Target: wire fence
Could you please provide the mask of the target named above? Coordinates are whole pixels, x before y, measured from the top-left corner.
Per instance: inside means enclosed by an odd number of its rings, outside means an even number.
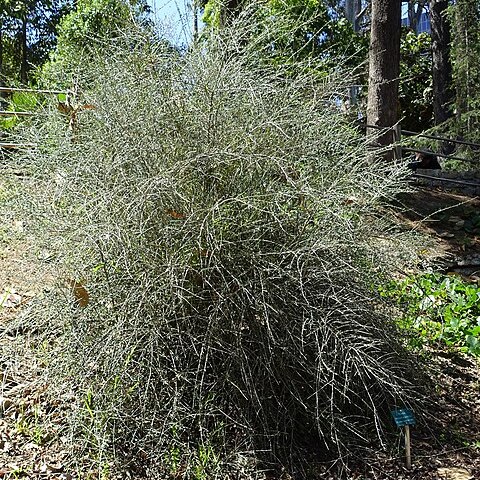
[[[420,133],[402,129],[400,123],[392,127],[384,127],[376,125],[371,125],[365,124],[366,129],[373,129],[386,131],[391,130],[393,134],[394,145],[397,159],[402,159],[404,153],[411,152],[432,155],[446,159],[457,160],[469,163],[473,163],[480,164],[480,160],[476,158],[475,159],[456,156],[442,152],[438,152],[421,148],[410,147],[402,146],[402,141],[403,135],[416,138],[423,138],[438,141],[444,143],[468,146],[480,150],[480,144],[463,140],[455,139],[447,137],[431,135],[430,134]]]
[[[462,162],[476,166],[480,166],[480,159],[476,158],[461,157],[457,155],[448,154],[444,152],[439,152],[419,147],[411,146],[405,146],[403,140],[404,136],[409,137],[409,140],[422,139],[434,140],[444,145],[462,145],[476,150],[480,150],[480,144],[463,140],[417,132],[402,129],[400,124],[390,127],[385,127],[366,124],[363,126],[367,129],[381,130],[385,132],[392,130],[392,145],[396,161],[402,161],[406,155],[404,154],[417,153],[424,155],[429,155],[446,160],[453,160]],[[449,185],[453,188],[460,187],[476,195],[480,194],[480,179],[475,175],[462,175],[463,179],[456,174],[454,179],[447,173],[436,171],[427,169],[425,172],[420,165],[416,168],[422,170],[420,174],[415,170],[412,174],[413,178],[430,186],[445,186]]]
[[[366,128],[386,131],[391,130],[393,133],[393,144],[396,160],[402,160],[406,153],[417,153],[425,155],[433,155],[448,160],[454,160],[479,165],[480,161],[478,158],[467,158],[417,147],[405,146],[402,145],[403,136],[407,136],[415,139],[423,139],[433,140],[447,144],[461,145],[480,150],[480,144],[463,140],[417,132],[402,129],[400,124],[390,127],[384,127],[376,125],[371,125],[365,124]],[[32,93],[44,95],[66,95],[66,101],[64,105],[59,100],[59,109],[65,112],[65,108],[61,109],[62,106],[67,105],[67,109],[73,112],[75,109],[71,107],[72,101],[71,99],[77,96],[78,90],[78,86],[74,85],[72,90],[37,89],[29,88],[7,87],[0,87],[0,96],[9,95],[16,93]],[[30,111],[18,111],[0,110],[0,117],[13,117],[20,118],[30,117],[38,114],[38,112]],[[5,149],[22,149],[35,147],[35,144],[10,142],[1,141],[2,132],[0,132],[0,150]],[[449,179],[444,179],[447,181],[453,181]]]

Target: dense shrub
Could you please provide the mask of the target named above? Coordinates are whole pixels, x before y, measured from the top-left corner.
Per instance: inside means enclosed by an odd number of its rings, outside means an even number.
[[[251,459],[286,461],[305,449],[324,459],[340,458],[344,462],[360,448],[377,448],[384,440],[391,407],[416,401],[410,362],[398,340],[398,334],[370,288],[376,276],[400,255],[398,232],[387,230],[381,205],[401,188],[402,172],[391,165],[376,164],[367,153],[366,143],[346,121],[336,106],[336,91],[342,87],[338,76],[319,80],[311,67],[293,77],[283,74],[281,67],[265,68],[236,36],[227,39],[213,36],[183,55],[140,38],[110,50],[91,67],[96,84],[81,85],[83,92],[77,99],[74,131],[68,130],[68,119],[52,110],[49,122],[29,132],[40,145],[30,161],[42,193],[35,208],[43,220],[43,233],[60,253],[61,265],[78,300],[76,305],[67,305],[63,296],[54,306],[58,318],[66,320],[69,342],[58,362],[83,393],[83,415],[80,427],[89,446],[143,466],[149,475],[194,478],[225,477],[227,470],[253,478],[263,467]]]

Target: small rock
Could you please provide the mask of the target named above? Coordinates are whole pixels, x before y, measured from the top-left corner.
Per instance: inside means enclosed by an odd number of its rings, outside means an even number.
[[[23,233],[25,230],[26,222],[22,220],[15,220],[13,224],[14,229],[16,232]]]
[[[456,236],[452,233],[448,232],[440,232],[439,234],[438,232],[438,237],[443,238],[453,238]]]
[[[54,259],[54,254],[51,252],[47,250],[43,250],[38,253],[37,257],[40,261],[48,263]]]

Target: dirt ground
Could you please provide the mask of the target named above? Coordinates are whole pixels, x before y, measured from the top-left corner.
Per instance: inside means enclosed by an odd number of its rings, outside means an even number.
[[[22,323],[21,318],[57,281],[56,269],[49,262],[48,248],[35,247],[35,239],[30,236],[28,226],[11,206],[9,191],[13,182],[0,179],[0,338],[0,479],[21,478],[51,479],[100,478],[99,473],[90,469],[87,457],[72,467],[71,441],[66,425],[66,418],[78,405],[73,392],[56,392],[42,374],[45,368],[41,360],[44,337],[40,340],[38,332]],[[380,453],[369,461],[370,467],[351,472],[351,479],[480,480],[480,363],[470,357],[442,351],[430,352],[432,378],[438,386],[436,394],[437,416],[426,425],[412,428],[412,469],[408,471],[404,466],[402,440],[399,433],[397,453]],[[472,281],[480,281],[480,198],[434,189],[423,188],[399,199],[396,214],[405,225],[428,234],[433,239],[436,267],[446,272],[456,271]]]
[[[437,188],[433,189],[423,187],[412,193],[406,194],[398,199],[398,216],[401,222],[414,229],[429,235],[434,243],[438,260],[438,268],[446,272],[457,272],[475,282],[480,276],[480,197],[475,197],[464,195],[459,192],[445,191]]]

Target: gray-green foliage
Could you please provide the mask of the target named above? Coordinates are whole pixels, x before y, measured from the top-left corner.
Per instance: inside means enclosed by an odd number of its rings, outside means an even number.
[[[336,76],[319,81],[310,68],[294,77],[283,75],[281,68],[260,67],[233,37],[214,36],[183,56],[141,38],[128,39],[129,48],[112,48],[87,74],[97,82],[82,86],[83,96],[77,102],[95,105],[95,110],[78,110],[78,127],[71,133],[64,118],[52,111],[49,122],[31,132],[40,145],[30,162],[45,193],[36,208],[44,220],[43,232],[63,255],[63,269],[88,287],[91,302],[84,310],[58,303],[58,316],[71,323],[68,347],[58,366],[69,371],[85,395],[83,429],[89,442],[145,466],[151,475],[187,473],[188,478],[212,478],[243,467],[239,457],[277,455],[280,459],[304,447],[333,458],[384,439],[389,407],[415,400],[410,367],[390,322],[369,288],[385,261],[395,259],[393,234],[385,229],[381,204],[401,188],[401,174],[394,166],[372,163],[363,140],[338,111],[335,91],[343,86]]]

